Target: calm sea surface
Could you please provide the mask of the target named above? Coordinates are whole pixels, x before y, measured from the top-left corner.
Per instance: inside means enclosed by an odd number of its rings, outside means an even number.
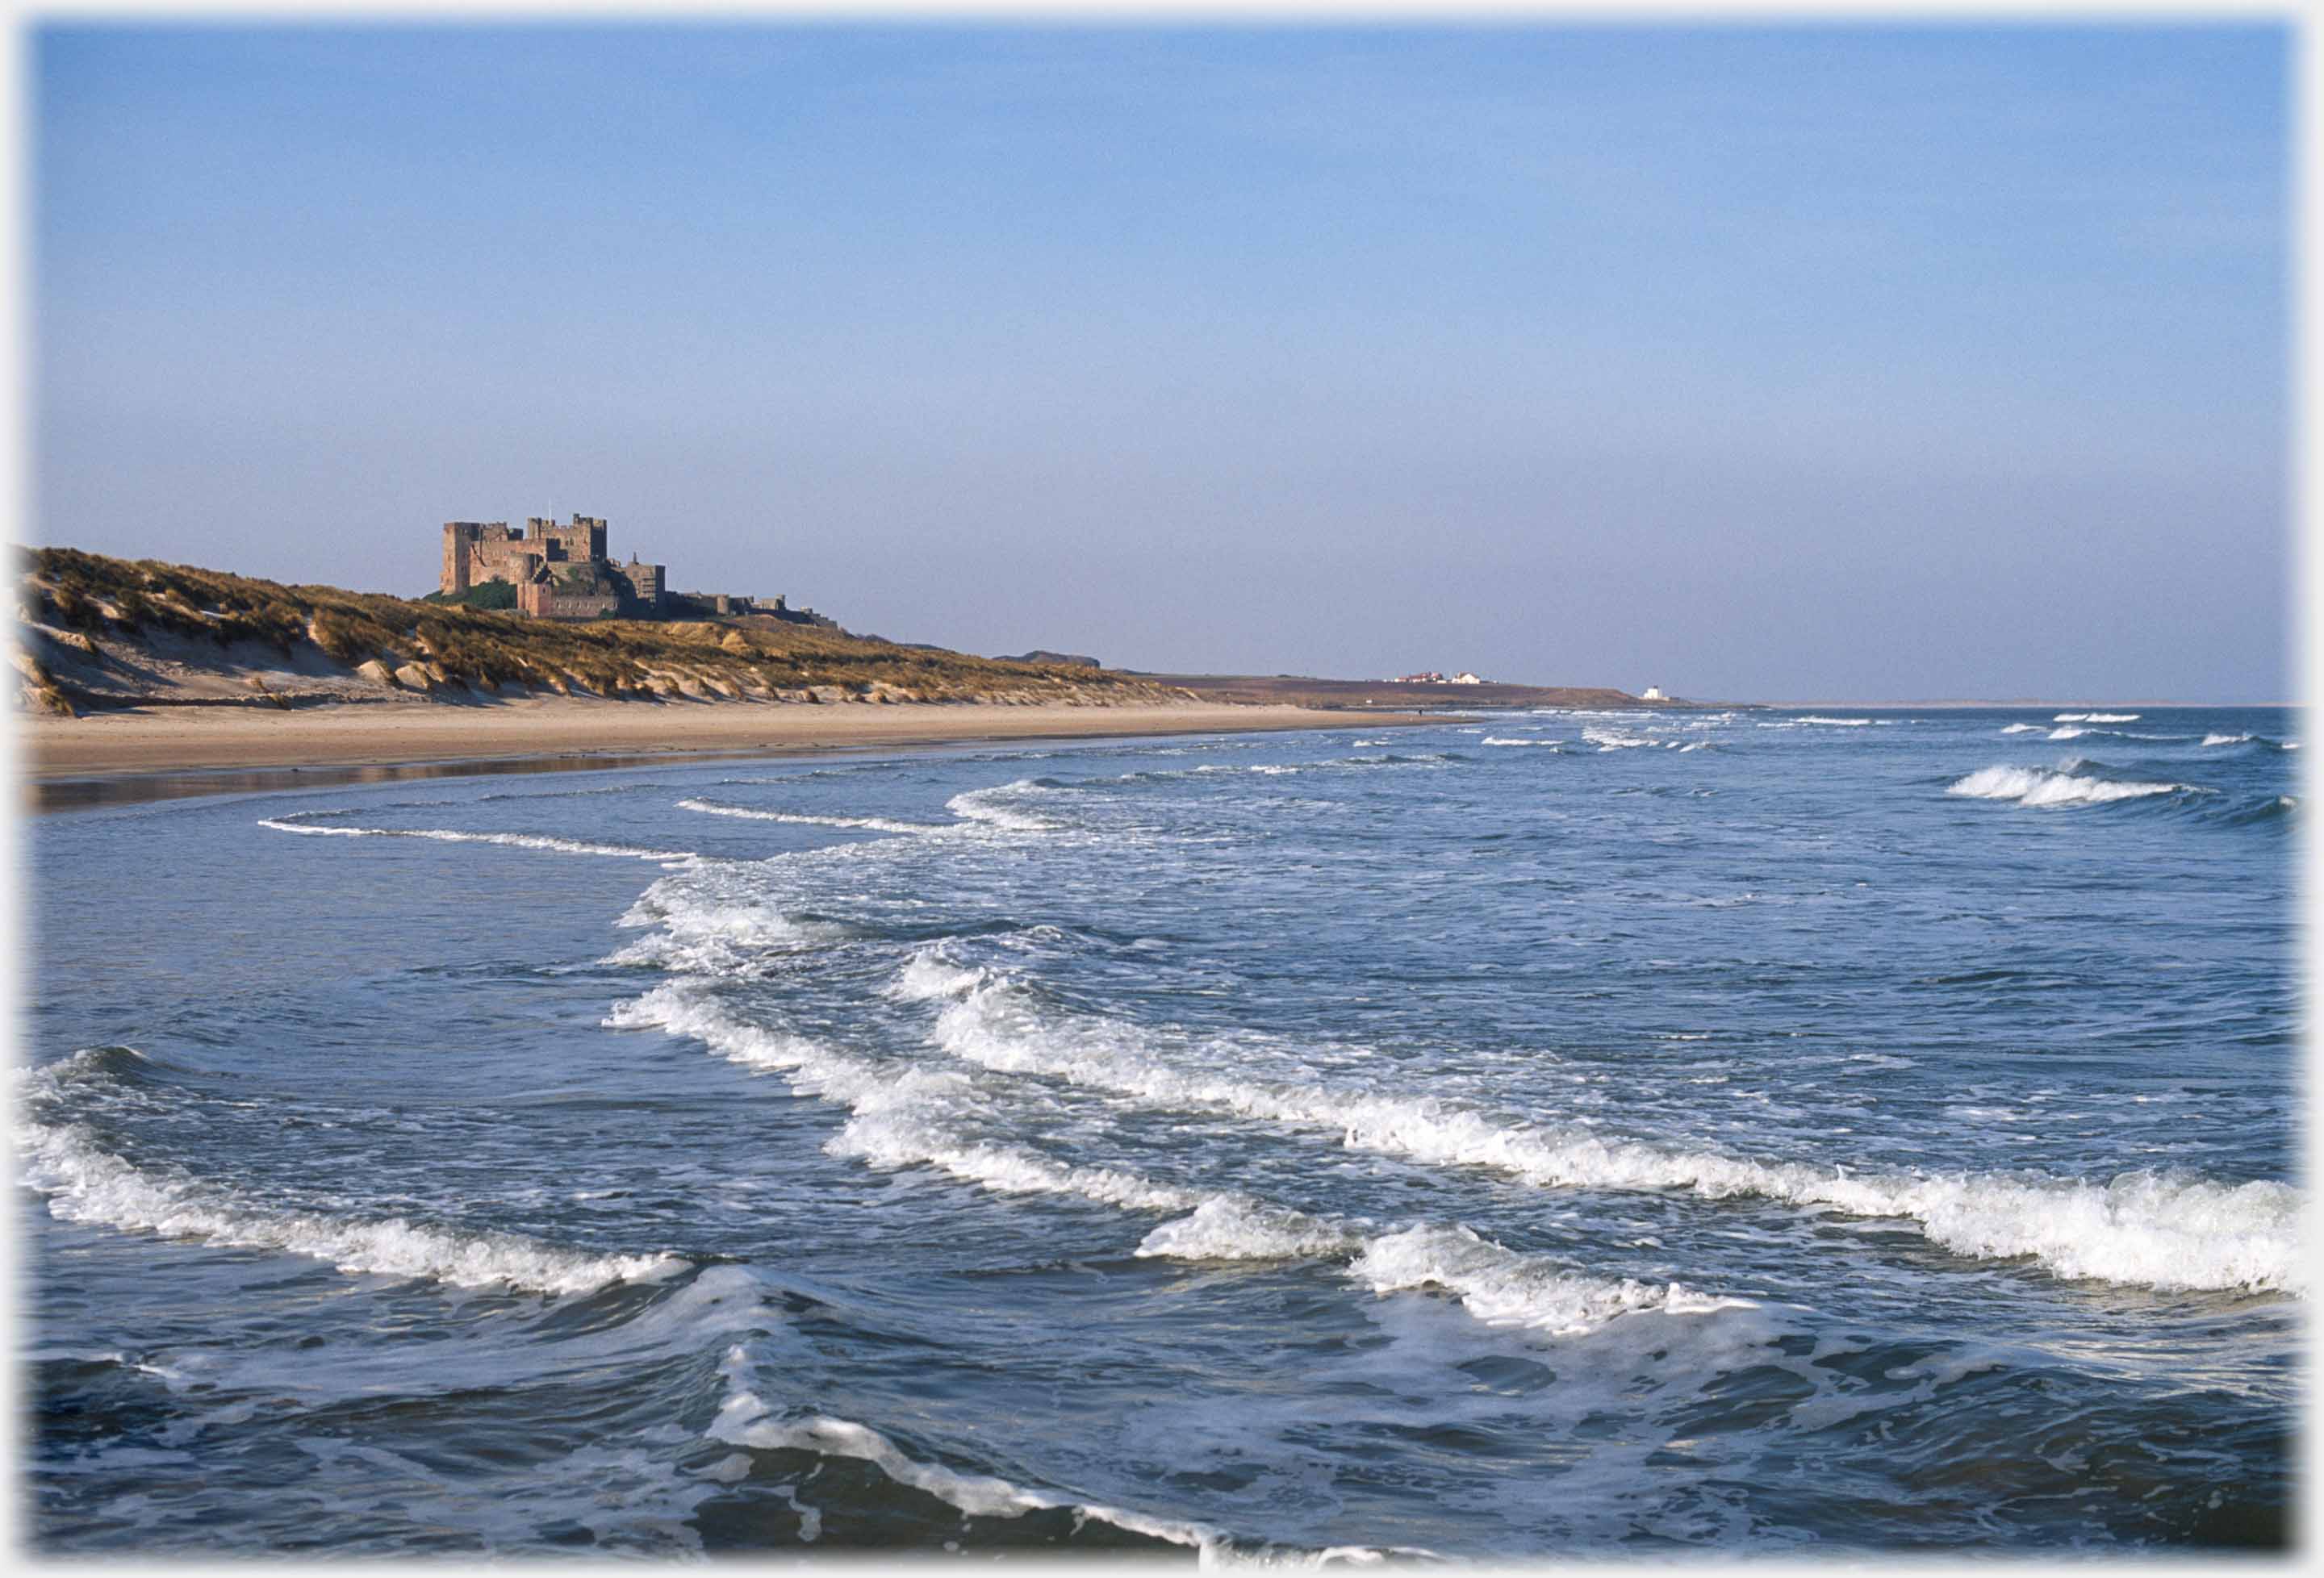
[[[30,1536],[49,1552],[641,1553],[1156,1546],[1238,1555],[1416,1550],[1454,1556],[1997,1548],[2049,1553],[2282,1540],[2305,1313],[2293,877],[2300,728],[2291,712],[2122,708],[2091,715],[2026,711],[1513,714],[1412,729],[673,767],[225,797],[50,816],[25,828],[35,938],[15,1112]]]

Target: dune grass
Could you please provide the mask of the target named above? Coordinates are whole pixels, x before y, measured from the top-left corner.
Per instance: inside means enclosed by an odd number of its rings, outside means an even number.
[[[1084,667],[1007,661],[896,643],[770,619],[558,621],[319,585],[295,585],[152,560],[126,561],[57,546],[27,551],[18,596],[23,621],[91,638],[147,638],[157,630],[226,647],[256,642],[290,659],[309,645],[350,671],[374,662],[414,690],[461,683],[487,693],[512,684],[530,691],[641,700],[676,695],[793,701],[1049,702],[1126,702],[1171,699],[1180,693],[1130,675]]]

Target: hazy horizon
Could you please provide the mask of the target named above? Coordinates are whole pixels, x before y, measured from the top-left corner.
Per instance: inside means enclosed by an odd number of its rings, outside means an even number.
[[[789,595],[855,629],[990,654],[1051,647],[1138,669],[1379,677],[1422,669],[1741,700],[1874,694],[2242,701],[2291,696],[2289,30],[2282,24],[1231,26],[642,25],[205,27],[51,23],[30,34],[32,541],[408,594],[433,589],[443,520],[604,516],[614,553],[666,563],[673,587]]]

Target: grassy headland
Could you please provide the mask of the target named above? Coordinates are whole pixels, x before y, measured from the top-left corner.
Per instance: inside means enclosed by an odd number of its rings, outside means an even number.
[[[567,622],[318,585],[295,585],[150,560],[131,562],[60,547],[27,553],[18,601],[20,699],[29,710],[69,716],[126,708],[234,705],[289,708],[327,703],[424,700],[475,703],[547,696],[642,701],[1109,705],[1183,702],[1186,693],[1148,679],[1069,663],[1006,661],[870,638],[766,616],[694,621],[605,619]]]
[[[32,803],[45,807],[438,773],[602,767],[672,756],[732,756],[1025,739],[1347,727],[1347,712],[1223,702],[1057,653],[1001,660],[862,637],[797,618],[555,622],[505,612],[51,548],[25,554],[18,595],[18,698]],[[1367,716],[1366,726],[1422,719]]]

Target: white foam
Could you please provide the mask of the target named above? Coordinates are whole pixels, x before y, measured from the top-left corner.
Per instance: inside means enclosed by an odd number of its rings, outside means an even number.
[[[703,893],[692,883],[664,877],[650,886],[615,924],[627,929],[659,927],[650,934],[604,958],[604,965],[655,967],[676,973],[708,976],[751,976],[779,967],[787,957],[854,936],[854,929],[840,922],[795,918],[772,902]]]
[[[2202,747],[2216,747],[2244,743],[2253,740],[2255,737],[2248,733],[2210,733],[2204,736],[2200,743]]]
[[[1556,739],[1510,739],[1489,737],[1480,740],[1481,746],[1503,748],[1554,748],[1562,745],[1563,741]]]
[[[1148,1234],[1135,1252],[1138,1256],[1238,1261],[1323,1258],[1351,1253],[1364,1246],[1360,1229],[1236,1196],[1221,1196],[1201,1202],[1189,1216],[1164,1224]]]
[[[687,861],[700,858],[696,852],[659,850],[631,846],[582,841],[541,835],[499,832],[474,832],[443,829],[391,829],[317,824],[283,819],[261,819],[257,825],[275,830],[303,835],[407,838],[454,843],[479,843],[584,855],[622,858],[666,862]],[[318,812],[305,815],[334,814]]]
[[[960,794],[948,800],[945,808],[961,819],[1002,832],[1039,832],[1052,830],[1055,824],[1008,803],[1011,798],[1039,792],[1040,786],[1028,780],[1018,780],[1007,784]]]
[[[936,946],[917,949],[897,977],[883,990],[885,995],[900,1002],[929,1001],[957,996],[982,982],[988,976],[982,968],[964,968],[945,958]]]
[[[1191,1190],[1112,1169],[1073,1166],[1019,1147],[976,1141],[962,1133],[958,1119],[975,1104],[976,1094],[960,1072],[914,1068],[901,1072],[841,1054],[807,1039],[770,1032],[733,1020],[687,983],[670,983],[616,1009],[607,1023],[621,1027],[655,1026],[700,1041],[730,1060],[788,1075],[796,1093],[845,1106],[852,1115],[825,1149],[888,1170],[925,1165],[999,1193],[1065,1195],[1134,1210],[1186,1213],[1149,1231],[1135,1252],[1140,1256],[1242,1261],[1358,1257],[1351,1273],[1382,1293],[1435,1283],[1454,1291],[1480,1317],[1562,1332],[1587,1329],[1634,1308],[1658,1307],[1675,1312],[1726,1307],[1720,1301],[1689,1303],[1684,1290],[1594,1280],[1504,1249],[1462,1229],[1414,1228],[1382,1239],[1367,1238],[1369,1225],[1312,1216],[1239,1193]],[[1417,1232],[1443,1250],[1438,1272],[1424,1274],[1406,1252]],[[922,966],[924,987],[947,968],[939,961]]]
[[[2191,790],[2191,786],[2170,783],[2115,781],[2006,766],[1994,766],[1971,774],[1948,786],[1947,794],[2016,802],[2024,805],[2042,807],[2094,804]]]
[[[1599,1329],[1623,1316],[1653,1309],[1672,1314],[1702,1314],[1724,1308],[1752,1308],[1751,1301],[1699,1295],[1679,1284],[1649,1284],[1629,1279],[1611,1280],[1582,1274],[1487,1240],[1465,1227],[1420,1226],[1371,1240],[1348,1270],[1379,1293],[1438,1286],[1456,1295],[1470,1314],[1490,1325],[1524,1326],[1570,1337]]]
[[[964,1076],[954,1070],[897,1068],[849,1056],[812,1040],[764,1029],[731,1017],[693,982],[677,980],[615,1007],[605,1023],[614,1028],[660,1027],[671,1034],[697,1040],[729,1061],[786,1076],[794,1093],[846,1107],[850,1119],[825,1147],[831,1154],[854,1157],[887,1170],[925,1165],[996,1192],[1063,1194],[1120,1206],[1161,1211],[1192,1210],[1212,1196],[1151,1181],[1118,1170],[1069,1166],[1026,1149],[977,1141],[965,1133],[963,1121],[976,1105],[976,1093]]]
[[[1698,1315],[1725,1308],[1754,1307],[1748,1300],[1701,1296],[1678,1284],[1654,1284],[1592,1276],[1543,1256],[1514,1251],[1462,1226],[1422,1225],[1368,1236],[1369,1225],[1333,1221],[1235,1197],[1221,1197],[1151,1232],[1134,1252],[1140,1257],[1240,1261],[1350,1257],[1343,1272],[1378,1295],[1439,1288],[1452,1294],[1472,1317],[1491,1325],[1522,1326],[1567,1337],[1594,1331],[1624,1316],[1647,1310]]]
[[[1601,752],[1621,749],[1652,747],[1658,743],[1652,739],[1618,730],[1586,726],[1582,731],[1583,739],[1590,743],[1597,745]]]
[[[1999,731],[2006,735],[2039,731],[2043,726],[2036,723],[2024,722],[2016,722],[2006,726]]]
[[[2297,1191],[2272,1181],[2232,1187],[2129,1173],[2105,1185],[2033,1177],[1860,1174],[1801,1163],[1767,1163],[1575,1131],[1554,1132],[1444,1102],[1293,1081],[1264,1083],[1224,1072],[1176,1069],[1150,1055],[1150,1038],[1115,1022],[1045,1013],[1009,979],[960,971],[930,1032],[935,1044],[962,1060],[1001,1071],[1042,1075],[1162,1106],[1224,1112],[1245,1119],[1340,1132],[1346,1146],[1435,1164],[1493,1168],[1540,1187],[1689,1191],[1710,1197],[1751,1195],[1860,1216],[1915,1220],[1928,1237],[1963,1254],[1993,1257],[2034,1256],[2055,1273],[2168,1288],[2304,1288]]]
[[[856,817],[770,812],[726,805],[688,797],[676,802],[678,808],[700,813],[783,823],[927,835],[946,830],[937,825],[898,821],[877,817]]]
[[[2082,737],[2090,731],[2083,728],[2073,726],[2063,726],[2052,729],[2046,737],[2049,740],[2065,740]]]
[[[321,1260],[346,1272],[418,1278],[469,1287],[503,1286],[553,1294],[581,1294],[619,1282],[657,1282],[687,1268],[689,1262],[673,1254],[595,1255],[505,1233],[464,1233],[414,1225],[401,1218],[369,1221],[331,1213],[281,1211],[182,1173],[151,1171],[100,1147],[88,1129],[78,1124],[53,1124],[21,1117],[14,1131],[23,1182],[46,1197],[48,1209],[60,1220],[199,1240],[212,1245],[281,1252]],[[55,1089],[29,1085],[24,1098],[37,1106]]]
[[[1868,718],[1836,718],[1813,715],[1801,715],[1794,720],[1805,724],[1849,727],[1869,726],[1873,720]]]

